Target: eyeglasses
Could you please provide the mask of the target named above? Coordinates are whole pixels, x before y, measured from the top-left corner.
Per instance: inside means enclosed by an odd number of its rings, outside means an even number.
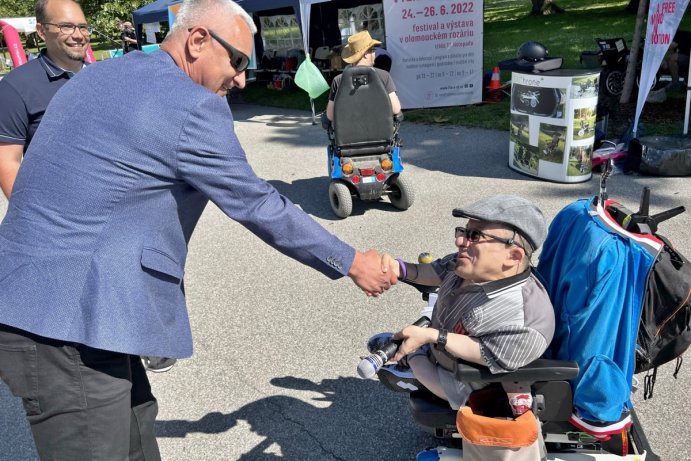
[[[61,33],[67,35],[72,35],[77,27],[83,35],[90,35],[93,30],[92,26],[88,24],[82,24],[60,23],[59,24],[53,23],[47,23],[41,23],[44,25],[50,25],[58,27]]]
[[[230,63],[233,68],[238,72],[242,72],[246,70],[250,62],[250,58],[245,54],[240,51],[234,47],[211,30],[209,28],[209,33],[220,45],[226,49],[230,56]]]
[[[484,232],[478,229],[470,229],[463,227],[455,227],[455,237],[456,239],[462,236],[470,242],[475,243],[479,242],[481,239],[483,237],[497,241],[503,243],[507,245],[515,245],[525,250],[525,247],[514,240],[516,234],[514,230],[514,235],[511,239],[507,239],[503,238],[490,234]]]

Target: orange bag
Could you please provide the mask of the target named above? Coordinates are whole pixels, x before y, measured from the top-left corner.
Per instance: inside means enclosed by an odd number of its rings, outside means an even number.
[[[541,453],[538,434],[538,422],[531,410],[513,419],[493,418],[475,414],[470,407],[462,407],[457,414],[456,422],[458,430],[463,438],[463,461],[537,461],[541,459]]]

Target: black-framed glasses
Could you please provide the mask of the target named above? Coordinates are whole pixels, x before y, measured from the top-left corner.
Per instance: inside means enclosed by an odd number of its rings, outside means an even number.
[[[479,242],[481,239],[483,237],[497,241],[503,243],[507,245],[515,245],[525,250],[524,246],[513,240],[516,234],[514,230],[514,236],[510,239],[502,238],[482,231],[478,229],[470,229],[460,226],[455,228],[455,238],[463,237],[470,242],[475,243]]]
[[[72,35],[77,27],[83,35],[90,35],[93,30],[92,26],[88,24],[83,24],[61,23],[50,23],[44,22],[43,25],[50,25],[54,26],[58,28],[62,34],[68,35]]]
[[[242,72],[246,70],[250,62],[250,58],[245,54],[240,51],[223,39],[210,29],[208,29],[209,33],[220,45],[226,49],[230,56],[230,63],[233,68],[238,72]]]

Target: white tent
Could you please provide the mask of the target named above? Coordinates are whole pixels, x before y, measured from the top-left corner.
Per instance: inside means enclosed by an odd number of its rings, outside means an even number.
[[[311,8],[312,4],[323,3],[331,0],[300,0],[300,19],[304,50],[308,60],[310,53],[309,40],[309,31]],[[312,112],[312,123],[316,125],[316,116],[314,106],[314,101],[310,97],[310,101]]]
[[[4,21],[10,25],[18,32],[27,33],[31,33],[36,31],[36,17],[23,17],[21,18],[0,18],[0,20]]]

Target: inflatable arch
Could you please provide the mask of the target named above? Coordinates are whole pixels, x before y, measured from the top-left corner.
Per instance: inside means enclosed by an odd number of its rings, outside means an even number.
[[[5,43],[10,53],[14,68],[18,67],[28,61],[18,33],[14,27],[4,21],[0,20],[0,24]]]

